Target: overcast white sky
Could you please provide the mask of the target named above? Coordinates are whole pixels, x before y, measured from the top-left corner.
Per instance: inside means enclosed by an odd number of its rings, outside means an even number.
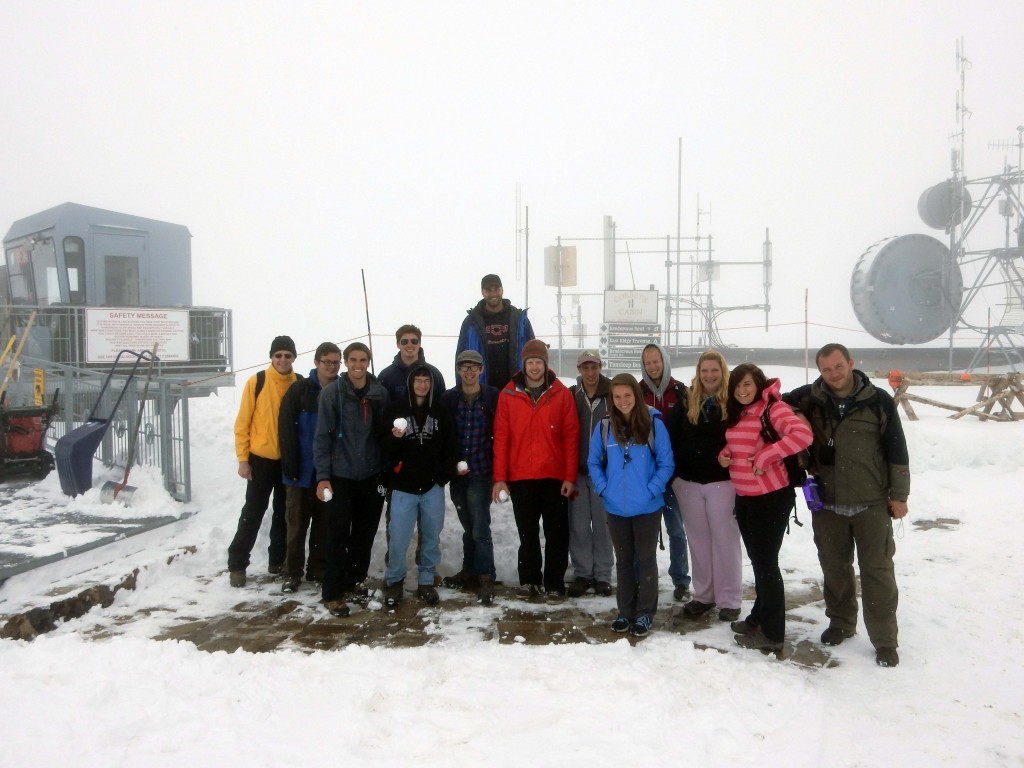
[[[0,98],[5,108],[0,159],[0,227],[66,200],[184,224],[193,232],[194,302],[235,310],[236,368],[265,363],[269,338],[290,332],[301,350],[366,334],[360,271],[365,268],[379,366],[394,353],[393,329],[405,321],[422,325],[429,358],[448,370],[463,312],[479,299],[479,278],[492,270],[504,278],[506,297],[522,306],[527,291],[517,264],[516,188],[530,211],[530,306],[538,336],[556,341],[554,290],[543,287],[542,250],[558,238],[600,238],[603,214],[616,218],[620,243],[629,240],[636,286],[664,288],[663,256],[636,253],[652,246],[638,239],[676,234],[678,142],[682,138],[682,230],[694,235],[698,195],[712,216],[700,218],[701,234],[713,234],[718,259],[759,260],[766,226],[774,243],[773,325],[803,320],[803,288],[811,288],[812,346],[836,337],[852,345],[873,345],[849,307],[849,276],[858,256],[883,236],[929,231],[916,215],[919,193],[948,176],[957,85],[955,42],[963,36],[969,60],[967,173],[972,177],[1000,172],[1005,154],[987,145],[1014,139],[1024,119],[1024,5],[999,1],[702,3],[689,2],[171,3],[7,1],[0,5]],[[726,267],[714,290],[721,304],[760,301],[760,270]],[[723,331],[728,342],[778,346],[802,342],[802,331]],[[597,291],[601,282],[600,243],[580,242],[581,291]],[[748,313],[724,317],[722,327],[763,324],[763,315]],[[584,320],[597,332],[600,305],[584,302]],[[633,287],[628,264],[618,269],[618,288]]]

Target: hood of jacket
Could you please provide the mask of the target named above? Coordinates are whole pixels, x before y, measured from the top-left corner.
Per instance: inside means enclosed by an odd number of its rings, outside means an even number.
[[[672,380],[672,374],[670,358],[665,349],[659,344],[654,344],[661,355],[663,364],[663,371],[660,384],[656,386],[641,364],[642,375],[642,379],[654,394],[656,400],[662,400]]]
[[[424,406],[425,410],[429,410],[435,398],[435,385],[434,377],[430,368],[422,361],[415,363],[409,367],[406,379],[406,400],[409,406],[414,409],[416,408],[415,397],[413,389],[413,380],[416,374],[424,371],[432,382]]]

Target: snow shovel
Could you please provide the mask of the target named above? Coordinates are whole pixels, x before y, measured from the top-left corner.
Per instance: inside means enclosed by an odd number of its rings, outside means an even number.
[[[135,427],[130,440],[128,454],[124,476],[120,484],[110,481],[105,482],[101,488],[101,502],[107,505],[119,500],[129,507],[137,488],[127,485],[129,476],[134,460],[137,442],[141,427],[150,382],[158,346],[155,342],[148,364],[146,376],[137,416]]]

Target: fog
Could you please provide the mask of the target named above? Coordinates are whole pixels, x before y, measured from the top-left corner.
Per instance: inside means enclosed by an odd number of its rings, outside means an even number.
[[[480,276],[496,271],[515,305],[529,304],[538,337],[557,341],[555,289],[543,286],[543,248],[561,238],[579,249],[580,292],[601,290],[601,217],[615,218],[620,252],[616,287],[665,289],[665,237],[712,235],[716,260],[759,261],[766,228],[771,234],[775,264],[769,332],[761,312],[729,313],[719,322],[726,342],[772,346],[803,343],[804,291],[809,291],[810,345],[837,338],[852,346],[877,343],[859,327],[849,303],[849,276],[858,256],[882,237],[928,231],[916,214],[920,192],[949,176],[957,94],[956,42],[963,37],[968,58],[966,167],[969,178],[1001,172],[1008,151],[989,144],[1015,140],[1023,118],[1017,74],[1024,69],[1024,8],[1002,2],[784,2],[771,4],[668,2],[211,3],[13,2],[0,5],[0,95],[6,108],[0,164],[0,227],[66,200],[187,225],[193,234],[194,302],[234,309],[235,368],[264,365],[271,337],[288,332],[304,352],[324,340],[366,338],[362,269],[379,370],[394,353],[393,329],[406,321],[421,325],[428,359],[449,372],[459,323],[479,296]],[[762,302],[760,268],[724,267],[714,288],[717,304]],[[583,298],[583,318],[594,346],[601,317],[597,297]],[[524,213],[529,206],[529,287],[526,282]]]

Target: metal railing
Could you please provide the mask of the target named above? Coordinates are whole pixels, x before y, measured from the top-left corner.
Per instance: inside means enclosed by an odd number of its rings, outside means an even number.
[[[135,450],[134,465],[160,467],[165,490],[177,501],[191,501],[191,486],[188,406],[190,393],[188,383],[177,377],[154,374],[151,378],[140,421],[137,422],[145,381],[145,365],[132,377],[119,373],[113,375],[99,403],[97,399],[108,372],[84,369],[24,356],[21,361],[22,379],[33,369],[43,370],[45,378],[44,393],[45,402],[50,403],[59,388],[58,405],[62,410],[54,419],[46,440],[51,448],[59,438],[85,423],[90,413],[109,420],[109,427],[95,457],[107,468],[124,470],[133,432],[138,427],[139,435]],[[34,397],[34,393],[21,386],[22,397]],[[124,392],[115,411],[113,405]]]
[[[109,368],[109,363],[86,362],[85,355],[85,307],[65,305],[40,306],[0,304],[0,339],[5,340],[14,335],[20,337],[33,310],[38,313],[26,341],[25,354],[46,361],[83,368],[102,370]],[[161,370],[194,373],[213,373],[227,370],[231,366],[232,343],[232,319],[230,310],[210,307],[192,307],[187,309],[189,316],[188,361],[161,362]],[[160,308],[140,308],[148,311]]]

